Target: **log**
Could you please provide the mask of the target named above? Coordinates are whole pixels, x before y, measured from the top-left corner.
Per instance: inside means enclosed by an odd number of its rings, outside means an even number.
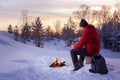
[[[86,62],[86,64],[91,64],[91,57],[89,56],[85,56]]]

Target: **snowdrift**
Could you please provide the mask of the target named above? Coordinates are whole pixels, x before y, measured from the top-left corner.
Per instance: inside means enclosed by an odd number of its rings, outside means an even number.
[[[91,65],[86,65],[85,63],[84,67],[77,71],[72,71],[73,67],[73,65],[71,61],[70,54],[69,55],[70,48],[65,46],[65,43],[62,41],[58,41],[56,40],[48,42],[45,43],[45,47],[43,48],[38,48],[32,45],[28,45],[17,42],[12,39],[13,36],[6,32],[0,32],[0,71],[0,80],[119,80],[120,78],[120,61],[119,63],[120,57],[120,53],[112,52],[109,50],[101,49],[101,52],[102,54],[105,58],[109,69],[109,73],[105,75],[98,74],[94,74],[89,72],[89,67],[90,69]],[[57,58],[62,61],[66,61],[66,66],[62,67],[54,68],[49,67],[49,65]]]

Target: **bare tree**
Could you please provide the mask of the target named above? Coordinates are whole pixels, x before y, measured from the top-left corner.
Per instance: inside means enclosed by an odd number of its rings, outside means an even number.
[[[61,33],[60,32],[61,23],[60,20],[56,20],[55,27],[55,32]]]
[[[120,2],[118,2],[115,6],[115,10],[113,16],[113,18],[115,22],[120,22]]]
[[[60,20],[56,20],[55,25],[55,30],[54,37],[58,39],[60,39],[60,35],[61,31],[60,26],[61,28],[61,24]]]
[[[73,12],[73,15],[79,19],[85,18],[86,19],[89,21],[90,17],[90,7],[88,5],[84,4],[83,4],[81,5],[80,5],[79,9]]]
[[[110,16],[110,7],[104,5],[101,7],[101,13],[102,11],[101,15],[103,17],[101,18],[103,21],[103,23],[109,22],[108,18],[109,19],[108,17]]]
[[[23,24],[28,23],[28,10],[24,9],[24,11],[23,9],[21,13],[22,15],[21,17],[22,21],[22,25],[25,25]]]

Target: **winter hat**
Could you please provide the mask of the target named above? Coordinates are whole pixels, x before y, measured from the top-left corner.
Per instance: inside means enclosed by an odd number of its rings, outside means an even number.
[[[86,27],[88,24],[86,20],[85,19],[81,19],[80,24],[79,26],[82,27]]]

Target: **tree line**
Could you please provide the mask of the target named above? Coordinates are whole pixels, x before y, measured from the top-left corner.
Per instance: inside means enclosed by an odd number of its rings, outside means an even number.
[[[49,41],[55,39],[60,39],[65,41],[68,46],[69,43],[69,46],[71,42],[79,33],[80,32],[76,32],[75,34],[76,26],[74,22],[71,17],[69,18],[67,23],[65,24],[64,25],[61,31],[57,28],[60,24],[58,21],[55,26],[56,27],[56,31],[53,31],[51,27],[52,26],[45,27],[42,25],[42,21],[41,21],[40,17],[37,17],[34,22],[31,22],[31,24],[28,24],[27,22],[22,25],[22,27],[18,27],[17,24],[14,29],[11,24],[8,26],[8,31],[9,33],[13,33],[14,35],[14,39],[15,41],[19,41],[25,43],[26,43],[30,41],[31,41],[38,47],[43,47],[44,41]]]
[[[38,47],[42,47],[44,41],[47,41],[55,39],[61,39],[65,41],[68,46],[70,45],[72,40],[77,37],[81,35],[82,33],[80,29],[79,24],[80,19],[84,18],[85,19],[90,23],[95,25],[98,31],[100,38],[101,42],[103,42],[104,46],[104,48],[112,47],[116,48],[117,51],[119,51],[120,45],[119,40],[120,42],[120,35],[119,37],[120,31],[120,9],[119,5],[116,5],[115,10],[115,11],[111,13],[111,8],[107,6],[103,5],[100,10],[95,10],[93,9],[89,6],[85,4],[82,4],[78,9],[74,11],[72,17],[70,16],[66,23],[64,23],[64,26],[59,25],[61,24],[60,21],[56,21],[55,27],[55,31],[52,30],[51,26],[47,25],[49,26],[45,28],[43,24],[42,26],[42,20],[41,22],[40,17],[38,17],[30,24],[28,24],[29,19],[28,21],[27,12],[25,11],[23,11],[22,18],[23,22],[22,29],[18,30],[18,27],[16,26],[13,32],[16,37],[15,38],[16,41],[20,41],[24,43],[25,43],[32,40]],[[12,27],[10,24],[7,31],[12,32]],[[60,28],[60,27],[62,27],[61,31]],[[117,35],[117,36],[115,35],[116,33]],[[105,42],[107,41],[108,43]],[[114,37],[114,41],[113,39]],[[119,43],[116,43],[117,42]],[[113,46],[114,45],[116,46]]]

